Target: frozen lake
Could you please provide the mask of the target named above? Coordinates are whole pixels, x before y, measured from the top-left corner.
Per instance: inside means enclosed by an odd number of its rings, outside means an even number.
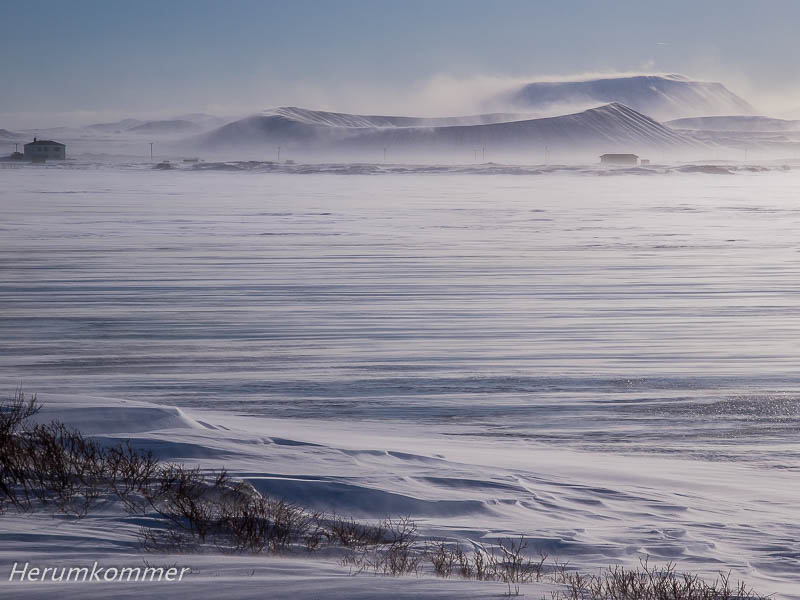
[[[460,435],[515,437],[600,451],[663,453],[797,469],[800,416],[800,193],[800,175],[792,172],[637,176],[563,175],[309,175],[107,169],[20,168],[0,171],[0,381],[8,393],[21,382],[27,391],[90,394],[278,417],[417,422],[437,429],[459,424]]]

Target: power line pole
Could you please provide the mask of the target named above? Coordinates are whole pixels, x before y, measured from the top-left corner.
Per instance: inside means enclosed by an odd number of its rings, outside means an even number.
[[[153,147],[154,143],[151,142],[149,145],[150,145],[150,157],[151,163],[153,160]]]
[[[383,161],[385,164],[386,160],[386,155],[387,149],[385,146],[383,149]]]
[[[485,147],[482,147],[482,162],[485,162]]]
[[[280,163],[280,160],[281,146],[278,146],[277,149],[277,162]]]

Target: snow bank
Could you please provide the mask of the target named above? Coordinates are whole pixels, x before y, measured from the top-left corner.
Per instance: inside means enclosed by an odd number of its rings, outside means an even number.
[[[369,518],[406,514],[419,522],[423,536],[441,536],[468,544],[492,542],[501,536],[527,535],[531,553],[542,551],[588,571],[612,562],[633,565],[646,554],[656,561],[677,561],[680,568],[712,576],[719,569],[730,570],[764,592],[781,592],[781,598],[797,598],[793,555],[784,542],[797,533],[790,516],[800,485],[791,473],[762,472],[739,465],[587,453],[543,446],[527,440],[484,440],[466,435],[464,427],[450,426],[445,432],[385,423],[360,424],[310,420],[272,419],[195,410],[187,411],[105,398],[79,399],[46,395],[40,419],[59,417],[78,427],[84,414],[86,429],[107,439],[124,439],[133,431],[135,446],[159,448],[161,458],[180,460],[208,469],[224,467],[265,493],[281,496],[316,509]],[[23,515],[2,515],[0,569],[22,559],[44,564],[100,560],[106,563],[177,562],[197,570],[180,589],[182,594],[206,593],[210,586],[230,586],[230,597],[251,597],[252,585],[273,585],[291,598],[313,598],[324,588],[326,597],[401,597],[400,590],[412,597],[443,597],[459,590],[477,596],[499,592],[499,585],[421,580],[395,581],[363,576],[352,578],[335,561],[186,555],[171,557],[137,555],[136,531],[141,519],[112,513],[77,521],[38,514]],[[14,597],[44,597],[55,585],[9,583],[0,576],[0,590],[13,590]],[[102,597],[108,588],[59,588],[66,597]],[[118,591],[146,599],[163,593],[163,585]],[[186,447],[207,449],[187,456]],[[238,580],[243,571],[254,579]],[[538,593],[547,587],[529,588]]]

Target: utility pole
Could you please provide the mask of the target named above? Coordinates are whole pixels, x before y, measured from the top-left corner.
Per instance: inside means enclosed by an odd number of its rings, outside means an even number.
[[[150,157],[151,163],[153,160],[153,147],[154,143],[152,142],[148,145],[150,145]]]
[[[549,162],[549,146],[545,146],[545,164],[548,164]]]
[[[474,162],[478,163],[477,162],[477,149],[474,149]]]
[[[280,160],[281,146],[278,146],[277,149],[277,162],[280,163]]]
[[[483,147],[482,150],[482,162],[486,163],[485,162],[485,147]]]
[[[385,146],[383,149],[383,162],[386,163],[386,155],[387,149]]]

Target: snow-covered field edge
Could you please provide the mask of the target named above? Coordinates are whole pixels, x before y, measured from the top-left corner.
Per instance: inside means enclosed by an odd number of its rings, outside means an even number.
[[[779,537],[792,526],[784,522],[799,486],[789,474],[740,472],[747,467],[646,457],[626,457],[557,449],[522,439],[506,441],[475,439],[457,426],[432,430],[416,425],[257,418],[105,398],[75,398],[46,395],[38,421],[59,420],[103,442],[129,440],[137,448],[152,450],[160,460],[177,462],[207,470],[228,469],[234,477],[244,479],[262,493],[282,497],[313,510],[333,511],[368,521],[407,514],[417,522],[421,539],[443,539],[466,544],[487,544],[524,534],[532,558],[542,553],[577,570],[593,574],[608,563],[634,567],[646,556],[653,563],[676,562],[678,569],[714,579],[721,570],[747,582],[762,594],[775,593],[777,598],[798,598],[788,557],[782,562]],[[204,553],[161,554],[143,551],[139,530],[147,520],[110,506],[79,519],[46,512],[0,515],[0,590],[16,598],[44,597],[55,592],[67,598],[106,598],[112,585],[114,597],[212,597],[253,598],[495,597],[508,591],[505,583],[436,578],[428,567],[415,576],[383,577],[342,564],[342,553],[267,555]],[[26,562],[29,568],[92,567],[112,568],[158,566],[192,570],[181,581],[143,582],[21,582],[19,572]],[[531,598],[548,597],[561,586],[540,582],[520,585],[520,592]]]

